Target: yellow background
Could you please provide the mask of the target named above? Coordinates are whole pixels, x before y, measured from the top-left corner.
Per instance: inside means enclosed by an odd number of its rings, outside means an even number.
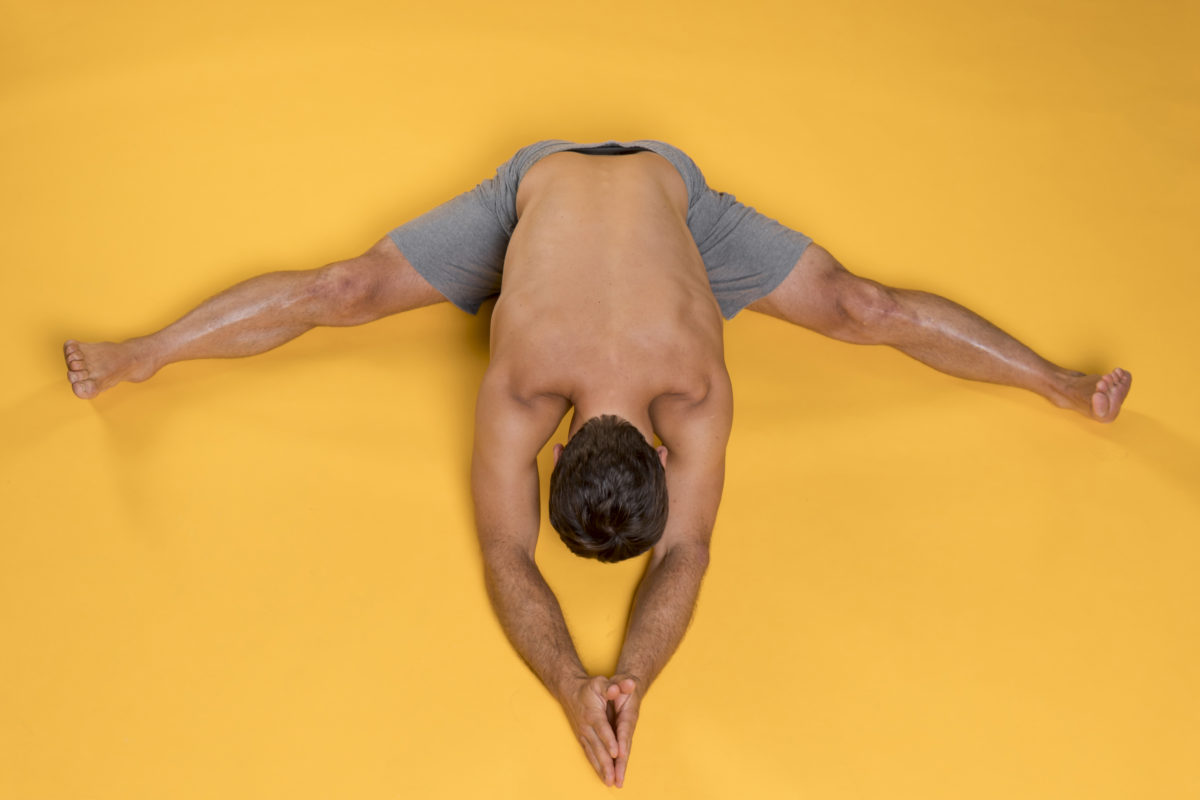
[[[391,227],[474,185],[519,147],[536,139],[662,138],[684,148],[718,187],[816,238],[862,275],[945,294],[981,312],[1052,359],[1079,369],[1130,368],[1136,384],[1120,421],[1104,428],[1015,390],[956,382],[886,349],[852,348],[747,312],[726,326],[737,403],[725,496],[694,626],[644,703],[624,795],[648,798],[1187,798],[1200,796],[1200,588],[1200,380],[1196,373],[1200,19],[1194,2],[963,2],[956,0],[619,4],[447,2],[5,2],[0,5],[0,173],[3,177],[0,608],[0,798],[573,798],[605,795],[555,703],[509,648],[486,602],[473,535],[467,481],[474,390],[486,363],[487,322],[442,305],[350,330],[321,330],[255,360],[184,363],[85,403],[69,393],[59,350],[62,339],[125,338],[166,324],[204,297],[258,271],[315,266],[361,252]],[[612,670],[640,563],[608,567],[573,558],[550,533],[538,553],[590,670]]]

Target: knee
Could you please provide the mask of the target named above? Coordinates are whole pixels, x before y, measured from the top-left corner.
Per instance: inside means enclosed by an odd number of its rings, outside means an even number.
[[[332,263],[317,270],[310,292],[315,303],[327,318],[324,324],[356,323],[372,315],[380,289],[380,282],[375,270],[362,257],[345,261]]]
[[[861,343],[878,343],[887,339],[887,330],[905,317],[905,311],[898,299],[896,291],[873,281],[849,275],[842,283],[835,295],[841,326],[846,337]]]

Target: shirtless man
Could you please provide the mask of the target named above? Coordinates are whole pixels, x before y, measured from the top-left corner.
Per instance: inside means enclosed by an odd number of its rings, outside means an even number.
[[[723,358],[723,321],[745,306],[848,342],[888,344],[935,368],[957,376],[1024,388],[1103,423],[1115,418],[1131,384],[1127,371],[1092,376],[1055,366],[960,305],[927,293],[889,288],[849,273],[821,246],[706,186],[700,171],[681,151],[658,141],[581,145],[552,141],[525,147],[483,184],[393,231],[362,256],[314,270],[265,274],[229,289],[157,333],[119,343],[67,342],[64,349],[74,394],[87,399],[122,381],[144,381],[168,363],[193,358],[245,356],[271,349],[318,325],[348,326],[449,299],[472,313],[486,297],[500,293],[492,317],[491,360],[478,395],[472,474],[474,503],[489,597],[512,644],[562,706],[587,757],[606,784],[622,785],[642,697],[681,641],[696,601],[723,484],[724,455],[732,418],[732,390]],[[609,562],[654,549],[634,602],[615,676],[588,676],[577,655],[555,598],[533,561],[540,517],[537,456],[570,409],[574,410],[566,446],[556,443],[550,502],[552,523],[570,549]]]

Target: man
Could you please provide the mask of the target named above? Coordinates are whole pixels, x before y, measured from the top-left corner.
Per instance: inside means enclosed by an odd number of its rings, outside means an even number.
[[[849,273],[822,247],[707,186],[695,164],[678,149],[658,141],[583,145],[548,140],[524,148],[477,188],[398,228],[360,257],[311,271],[270,273],[232,287],[158,333],[120,343],[65,343],[69,377],[78,397],[89,398],[121,381],[144,381],[168,363],[191,358],[244,356],[268,350],[318,325],[353,325],[447,299],[474,313],[486,297],[499,294],[492,317],[491,360],[479,391],[472,471],[473,496],[489,597],[512,644],[563,706],[587,757],[606,784],[622,785],[641,699],[684,636],[708,560],[708,546],[723,484],[724,456],[732,419],[732,390],[723,359],[723,319],[747,307],[849,342],[888,344],[942,371],[966,378],[1025,388],[1104,423],[1116,417],[1132,380],[1125,370],[1090,376],[1055,366],[971,312],[937,295],[889,288]],[[589,676],[578,659],[555,598],[533,561],[539,523],[537,455],[570,409],[574,409],[566,446],[556,444],[550,499],[552,523],[572,551],[611,562],[654,548],[638,590],[615,676]]]

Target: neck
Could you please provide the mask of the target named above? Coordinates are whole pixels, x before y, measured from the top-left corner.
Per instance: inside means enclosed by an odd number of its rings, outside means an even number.
[[[575,403],[573,415],[568,434],[568,440],[591,418],[607,415],[615,415],[627,421],[639,430],[648,443],[654,444],[654,433],[649,414],[649,410],[643,400],[638,400],[613,392],[598,397],[578,398]]]

